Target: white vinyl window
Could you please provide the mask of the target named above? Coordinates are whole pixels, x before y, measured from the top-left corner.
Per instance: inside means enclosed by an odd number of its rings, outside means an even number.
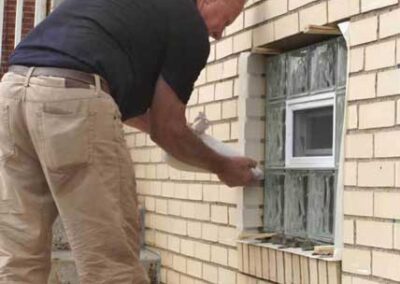
[[[285,163],[287,168],[334,168],[335,126],[335,95],[332,91],[331,93],[322,94],[298,99],[287,100],[286,105],[286,152]]]

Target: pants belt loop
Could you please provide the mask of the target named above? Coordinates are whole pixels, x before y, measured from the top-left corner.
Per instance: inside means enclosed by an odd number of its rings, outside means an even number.
[[[94,73],[95,82],[96,94],[99,95],[102,89],[101,84],[101,80],[99,75],[95,74]]]
[[[24,84],[25,87],[28,87],[30,82],[30,78],[31,78],[33,73],[35,69],[35,67],[30,67],[26,75],[25,81]]]

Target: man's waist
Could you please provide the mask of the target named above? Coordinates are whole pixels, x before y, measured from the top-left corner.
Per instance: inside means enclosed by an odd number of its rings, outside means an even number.
[[[65,88],[90,88],[96,84],[95,75],[93,74],[71,69],[52,67],[35,67],[30,75],[30,76],[34,77],[45,76],[57,77],[65,79]],[[30,67],[19,65],[11,65],[8,71],[24,76],[28,75]],[[110,93],[109,85],[105,79],[99,76],[100,80],[101,89],[105,92]]]

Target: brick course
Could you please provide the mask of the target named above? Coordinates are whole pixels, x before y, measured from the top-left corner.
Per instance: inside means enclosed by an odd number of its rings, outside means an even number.
[[[397,42],[400,35],[397,22],[399,8],[398,1],[384,1],[361,1],[361,9],[365,12],[381,8],[378,12],[368,13],[354,21],[354,25],[351,29],[352,41],[350,69],[352,78],[349,97],[352,101],[348,111],[349,117],[348,127],[353,130],[347,134],[346,158],[349,164],[345,167],[352,173],[345,174],[345,178],[344,215],[349,219],[345,221],[344,234],[346,245],[345,253],[343,257],[343,269],[346,273],[343,277],[343,283],[379,283],[388,281],[388,283],[400,283],[398,270],[391,265],[399,260],[396,250],[399,245],[399,231],[397,223],[400,218],[400,212],[397,205],[400,200],[400,196],[396,189],[398,177],[398,170],[396,166],[399,162],[398,131],[395,127],[398,122],[398,97],[400,93],[398,75],[399,66],[396,66],[396,55],[399,51]],[[372,154],[371,152],[371,141],[366,140],[372,136]]]

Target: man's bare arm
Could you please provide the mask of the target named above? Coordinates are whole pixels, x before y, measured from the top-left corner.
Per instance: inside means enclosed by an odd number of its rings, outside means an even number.
[[[254,179],[251,169],[256,166],[256,162],[250,159],[243,157],[237,157],[233,158],[221,156],[204,144],[192,131],[187,125],[185,114],[185,105],[180,101],[175,93],[164,80],[161,76],[157,81],[155,93],[149,114],[150,128],[150,134],[153,141],[177,159],[194,166],[203,168],[218,175],[221,180],[230,186],[235,186],[246,185],[252,183]]]

